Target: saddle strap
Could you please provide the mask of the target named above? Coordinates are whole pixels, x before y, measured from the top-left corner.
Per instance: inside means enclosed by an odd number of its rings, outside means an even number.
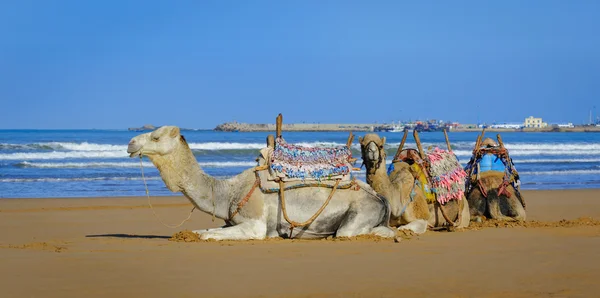
[[[330,194],[325,202],[316,213],[307,220],[301,223],[291,220],[288,215],[287,212],[284,193],[284,182],[280,180],[279,183],[281,206],[284,219],[290,224],[290,238],[292,238],[292,232],[295,227],[303,227],[311,224],[322,212],[329,203],[333,196],[335,192],[340,181],[340,179],[337,179],[335,184]]]
[[[260,182],[260,179],[257,174],[257,176],[255,182],[250,190],[244,198],[238,203],[237,207],[234,211],[229,217],[230,220],[232,220],[234,216],[238,214],[238,213],[249,200],[255,189],[259,186]]]

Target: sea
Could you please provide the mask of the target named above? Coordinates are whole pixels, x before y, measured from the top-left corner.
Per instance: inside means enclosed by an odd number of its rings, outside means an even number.
[[[0,130],[0,198],[100,197],[145,196],[145,189],[141,173],[139,158],[130,158],[125,150],[131,138],[141,133],[124,130]],[[522,189],[567,189],[600,188],[600,133],[544,133],[512,132],[501,135],[521,177]],[[265,146],[268,132],[221,132],[209,130],[201,131],[182,131],[200,165],[207,174],[223,179],[233,176],[255,165],[259,150]],[[288,143],[295,143],[305,146],[332,146],[346,144],[348,132],[284,132],[284,137]],[[478,134],[469,132],[450,132],[449,136],[453,150],[463,165],[469,161],[474,144]],[[153,164],[144,157],[142,164],[151,196],[179,195],[168,191]],[[436,146],[446,149],[443,132],[421,132],[420,137],[424,147]],[[387,139],[386,146],[389,164],[401,140],[402,133],[384,132],[379,134]],[[352,152],[358,160],[355,166],[361,167],[359,141],[355,139]],[[417,148],[411,134],[404,148]],[[364,169],[352,173],[359,179],[365,180]],[[495,138],[494,132],[485,135]],[[357,137],[366,134],[358,131]]]

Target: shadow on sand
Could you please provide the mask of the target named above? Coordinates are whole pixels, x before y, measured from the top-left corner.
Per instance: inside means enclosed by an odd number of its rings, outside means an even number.
[[[84,237],[89,238],[119,238],[138,239],[168,239],[172,237],[170,236],[149,235],[141,235],[121,234],[101,234],[97,235],[87,235]]]

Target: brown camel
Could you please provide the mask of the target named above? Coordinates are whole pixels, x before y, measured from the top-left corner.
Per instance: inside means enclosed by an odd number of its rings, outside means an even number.
[[[401,229],[410,229],[418,233],[425,232],[427,226],[434,228],[441,227],[447,227],[451,225],[443,216],[439,204],[428,204],[423,190],[412,171],[409,163],[397,160],[393,163],[394,169],[388,176],[385,166],[386,155],[385,148],[385,137],[381,138],[376,134],[368,134],[363,138],[359,138],[363,162],[366,168],[367,182],[377,192],[387,198],[392,209],[390,221],[390,226],[395,226]],[[469,220],[468,204],[463,198],[464,204],[460,204],[454,199],[443,206],[446,215],[450,220],[459,222],[458,227],[468,226]],[[464,212],[458,212],[462,206]]]

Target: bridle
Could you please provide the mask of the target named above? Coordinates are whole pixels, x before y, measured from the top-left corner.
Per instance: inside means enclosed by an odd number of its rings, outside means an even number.
[[[367,160],[366,155],[367,157],[367,151],[371,143],[375,144],[378,149],[379,153],[379,157],[375,166],[375,169],[379,169],[379,168],[386,157],[385,150],[383,150],[383,146],[378,145],[375,141],[371,141],[366,144],[367,145],[361,146],[361,152],[362,162],[361,169],[365,164],[366,159]]]

